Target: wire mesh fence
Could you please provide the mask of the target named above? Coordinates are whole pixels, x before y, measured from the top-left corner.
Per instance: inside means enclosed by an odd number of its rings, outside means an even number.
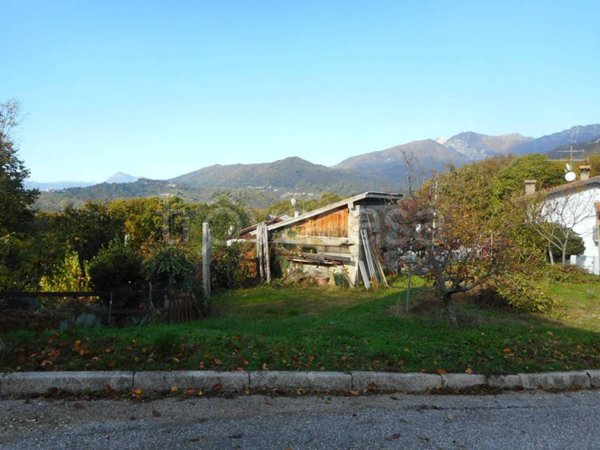
[[[0,292],[0,329],[4,330],[25,328],[42,329],[62,328],[74,326],[122,326],[163,322],[178,322],[194,320],[206,315],[201,303],[195,294],[191,292],[170,290],[124,290],[105,292],[100,291],[84,292],[26,292],[20,291]]]

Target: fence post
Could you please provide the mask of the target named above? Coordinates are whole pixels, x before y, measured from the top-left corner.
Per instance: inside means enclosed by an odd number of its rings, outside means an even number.
[[[207,303],[211,293],[211,288],[210,284],[211,278],[210,270],[211,260],[211,236],[209,224],[207,222],[203,222],[202,228],[203,234],[202,251],[203,279],[202,279],[205,302]]]
[[[263,256],[264,258],[264,251],[263,249],[264,245],[263,241],[264,237],[263,228],[263,221],[257,225],[256,232],[256,248],[258,267],[259,274],[261,282],[263,282],[265,278]]]
[[[266,222],[263,226],[263,246],[264,258],[265,274],[266,282],[269,283],[271,282],[270,259],[270,250],[268,234],[268,228]]]

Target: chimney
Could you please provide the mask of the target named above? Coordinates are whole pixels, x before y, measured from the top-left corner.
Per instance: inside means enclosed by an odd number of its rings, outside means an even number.
[[[525,180],[525,194],[528,195],[534,194],[536,191],[536,180]]]
[[[579,166],[580,172],[580,180],[584,181],[589,179],[590,175],[591,167],[590,165],[581,165],[583,166]]]

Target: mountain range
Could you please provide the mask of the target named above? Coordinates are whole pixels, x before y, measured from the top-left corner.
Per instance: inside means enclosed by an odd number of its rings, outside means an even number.
[[[345,195],[368,190],[400,191],[405,187],[411,170],[419,169],[424,177],[434,170],[443,170],[449,163],[458,166],[473,161],[500,155],[556,152],[566,146],[587,146],[588,152],[598,150],[600,139],[600,124],[577,126],[552,134],[535,138],[514,134],[493,136],[472,132],[463,132],[446,139],[428,139],[406,143],[385,149],[350,157],[331,167],[315,164],[297,157],[291,157],[269,163],[251,164],[213,165],[167,180],[151,180],[118,173],[103,183],[87,187],[69,188],[54,192],[44,192],[40,199],[40,207],[47,209],[58,209],[70,202],[76,204],[89,200],[109,200],[120,198],[160,195],[170,196],[177,195],[186,199],[207,201],[216,193],[224,190],[249,193],[246,197],[256,205],[276,200],[286,195],[304,195],[331,192]]]

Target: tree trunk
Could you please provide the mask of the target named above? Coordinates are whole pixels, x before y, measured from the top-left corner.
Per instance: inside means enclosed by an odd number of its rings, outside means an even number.
[[[453,303],[451,298],[452,294],[452,293],[448,292],[444,293],[443,300],[443,304],[445,312],[449,321],[454,325],[458,325]]]
[[[562,246],[562,264],[564,265],[566,264],[567,250],[568,245],[570,237],[570,230],[565,231],[565,237]]]
[[[551,246],[552,245],[548,244],[548,253],[551,266],[552,265],[554,265],[554,259]]]
[[[565,265],[566,263],[566,259],[567,247],[568,243],[566,240],[564,244],[563,243],[562,254],[562,264]]]

